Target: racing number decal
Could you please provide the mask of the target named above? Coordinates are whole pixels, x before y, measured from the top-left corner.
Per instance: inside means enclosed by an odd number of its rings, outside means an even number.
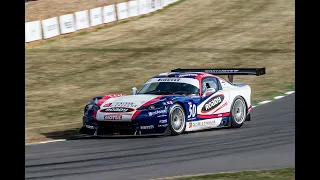
[[[195,117],[196,113],[196,104],[192,104],[191,102],[188,102],[189,106],[189,113],[188,118],[190,118],[193,117],[191,118]]]

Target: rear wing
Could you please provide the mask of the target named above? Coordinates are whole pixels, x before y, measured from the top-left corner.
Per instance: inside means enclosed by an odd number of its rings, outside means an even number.
[[[180,68],[171,70],[171,72],[203,72],[215,75],[228,75],[228,79],[232,84],[233,82],[233,76],[236,75],[254,75],[258,76],[266,74],[266,70],[264,66],[263,68],[226,68],[208,69],[182,69]]]

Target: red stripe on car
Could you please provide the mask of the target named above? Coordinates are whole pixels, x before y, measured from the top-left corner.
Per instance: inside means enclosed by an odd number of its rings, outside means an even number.
[[[133,115],[131,119],[132,120],[134,120],[141,111],[142,110],[137,110]]]
[[[197,115],[198,118],[207,118],[205,119],[215,118],[226,117],[230,116],[230,113],[228,112],[224,113],[222,113],[207,115]]]
[[[142,106],[147,106],[152,104],[160,100],[163,96],[158,96],[160,97],[157,97],[143,104]]]
[[[106,95],[101,98],[103,99],[101,99],[96,103],[99,107],[107,100],[111,98],[118,97],[122,96],[122,94],[113,94],[109,95]]]
[[[226,101],[225,103],[215,110],[213,113],[216,112],[224,107],[228,104]]]
[[[98,110],[94,110],[94,119],[96,119],[96,113],[97,115]]]

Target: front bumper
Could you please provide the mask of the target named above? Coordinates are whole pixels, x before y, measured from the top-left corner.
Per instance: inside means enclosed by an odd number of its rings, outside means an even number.
[[[117,136],[146,136],[161,135],[165,135],[166,133],[166,129],[168,129],[168,126],[166,127],[155,125],[146,124],[146,121],[142,120],[137,120],[133,121],[93,121],[95,122],[89,121],[83,121],[83,125],[81,129],[79,131],[80,134],[92,136],[110,137]]]

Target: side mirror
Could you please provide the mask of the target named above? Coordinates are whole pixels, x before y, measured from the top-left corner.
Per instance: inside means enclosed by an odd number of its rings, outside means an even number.
[[[137,88],[135,87],[134,86],[131,90],[132,94],[135,95],[136,95],[137,91]]]
[[[216,92],[216,89],[214,88],[209,88],[203,93],[203,97],[204,97],[208,96]]]

